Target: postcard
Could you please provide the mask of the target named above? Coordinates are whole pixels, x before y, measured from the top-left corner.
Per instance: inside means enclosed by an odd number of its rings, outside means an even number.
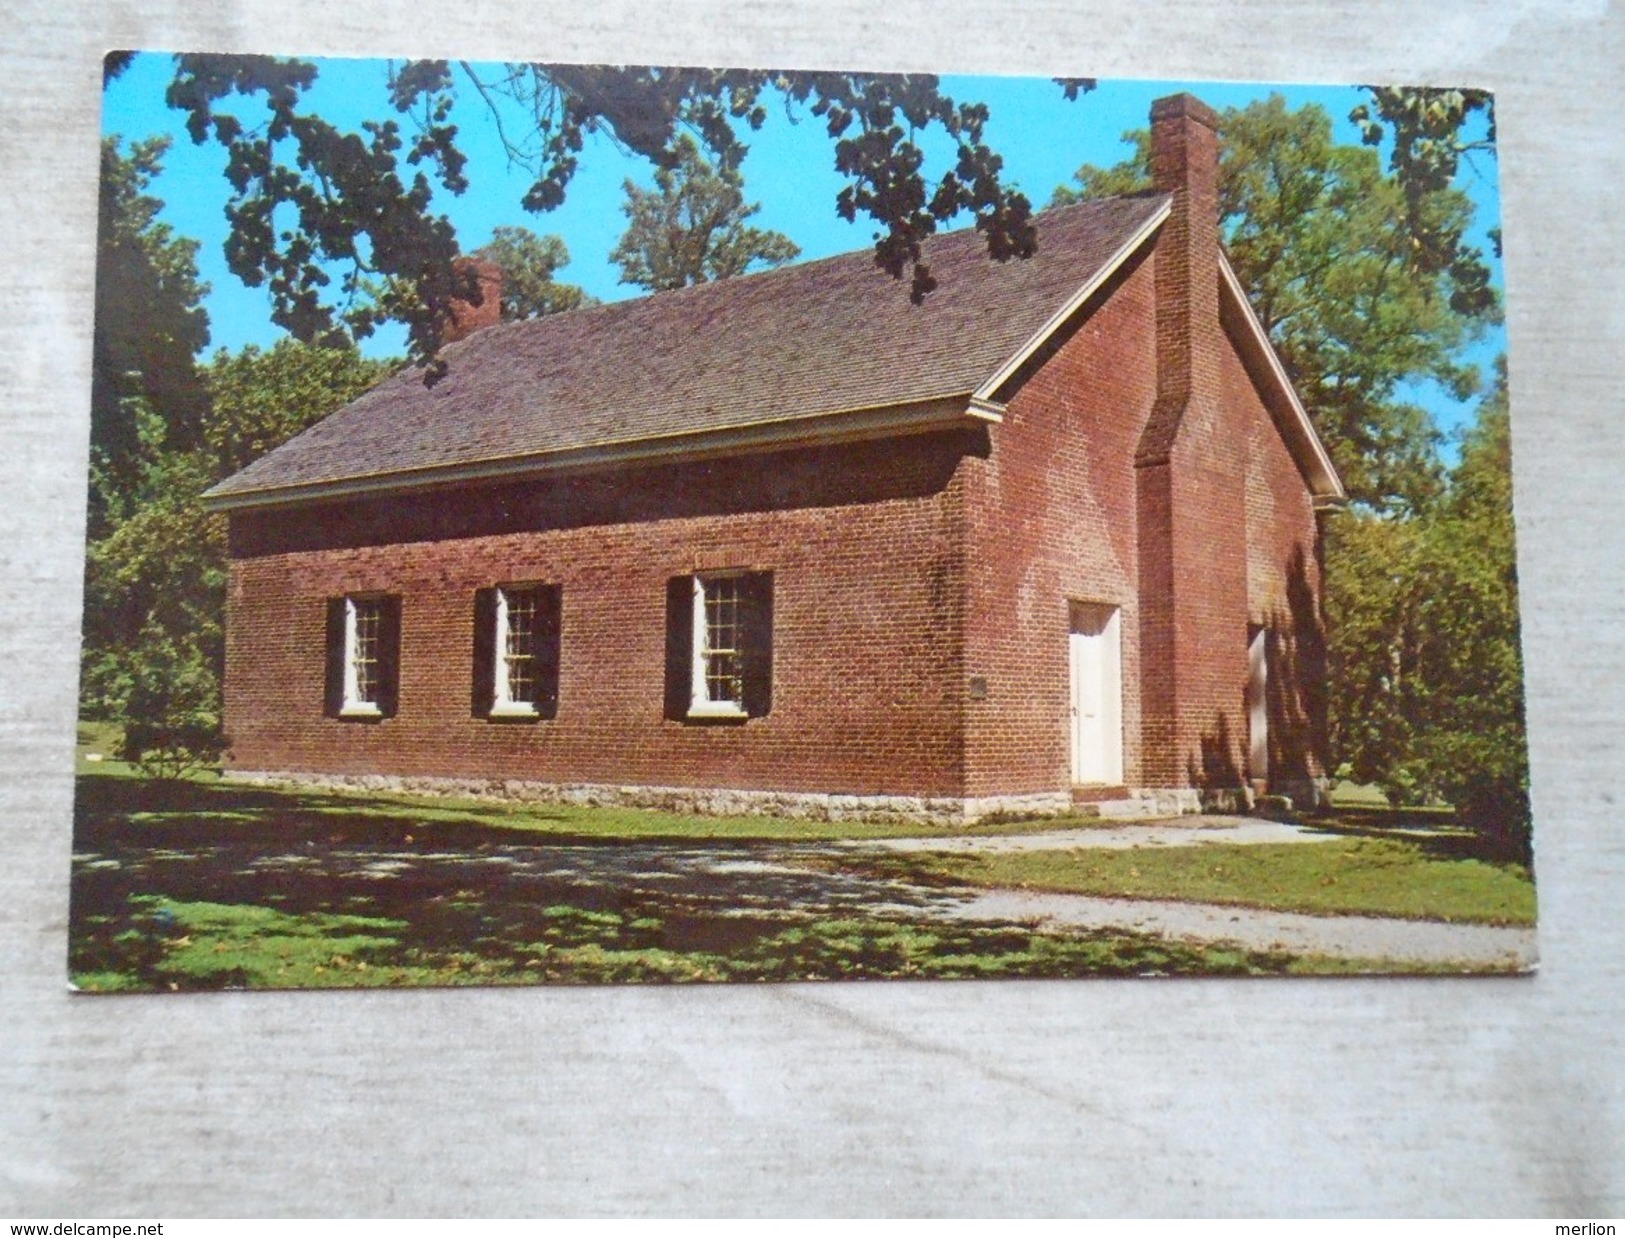
[[[79,992],[587,983],[1525,972],[1536,960],[1493,101],[1485,90],[963,77],[703,68],[346,60],[122,52],[106,60],[84,624],[69,970]]]

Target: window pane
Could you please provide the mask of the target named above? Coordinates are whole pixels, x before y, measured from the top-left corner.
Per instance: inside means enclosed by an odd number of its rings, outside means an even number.
[[[378,599],[354,600],[354,636],[352,655],[355,677],[355,700],[362,703],[377,703],[379,684],[380,625],[382,605]]]
[[[533,704],[537,701],[537,679],[536,662],[538,598],[536,590],[505,590],[506,614],[506,629],[503,642],[503,655],[506,665],[507,699],[513,702]]]
[[[736,576],[704,581],[705,623],[704,645],[705,699],[713,703],[741,704],[743,699],[742,666],[741,662],[740,581]]]

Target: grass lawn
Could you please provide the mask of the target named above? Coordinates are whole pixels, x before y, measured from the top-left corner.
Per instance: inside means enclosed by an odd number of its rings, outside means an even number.
[[[610,909],[559,903],[526,907],[463,890],[454,898],[431,898],[414,907],[391,905],[375,914],[283,911],[263,905],[136,896],[115,914],[93,916],[75,927],[71,979],[84,992],[636,982],[792,981],[837,979],[1127,976],[1132,975],[1267,975],[1314,969],[1289,954],[1170,942],[1125,930],[1051,935],[1023,926],[924,924],[894,917],[794,915],[695,918],[652,901]]]
[[[874,862],[883,870],[930,881],[1089,894],[1101,896],[1230,904],[1320,914],[1339,913],[1524,926],[1535,923],[1535,889],[1527,871],[1519,866],[1431,854],[1423,841],[1342,837],[1322,843],[1213,844],[1121,850],[1087,849],[976,856],[923,854],[885,857]]]

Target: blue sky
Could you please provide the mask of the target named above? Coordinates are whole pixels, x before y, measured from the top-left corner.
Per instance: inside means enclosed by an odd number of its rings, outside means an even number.
[[[1220,110],[1280,92],[1292,107],[1317,102],[1333,116],[1339,141],[1359,141],[1347,113],[1366,96],[1356,88],[1268,84],[1108,80],[1070,104],[1046,78],[945,77],[944,89],[956,99],[985,101],[991,111],[986,136],[1005,161],[1005,180],[1022,188],[1038,207],[1084,162],[1108,166],[1130,153],[1120,135],[1145,126],[1152,99],[1187,88]],[[625,157],[606,137],[590,137],[563,207],[537,216],[519,206],[530,177],[509,165],[481,106],[464,100],[455,116],[469,161],[470,189],[459,197],[438,190],[435,208],[451,217],[464,251],[476,249],[502,224],[563,236],[573,260],[559,275],[605,301],[640,295],[642,290],[623,284],[607,256],[625,227],[623,181],[651,182],[648,164]],[[131,140],[167,133],[173,142],[152,192],[165,203],[163,217],[179,234],[200,240],[199,267],[208,284],[212,347],[268,346],[278,338],[265,291],[245,288],[226,268],[222,247],[226,236],[224,158],[217,146],[193,146],[179,116],[163,104],[174,63],[168,55],[144,54],[106,90],[102,132]],[[743,167],[747,198],[763,206],[753,223],[788,234],[808,259],[868,246],[875,227],[863,218],[850,225],[836,216],[833,202],[844,182],[833,169],[833,146],[817,119],[805,114],[796,121],[770,102],[768,123],[749,138],[750,152]],[[384,96],[387,61],[319,59],[320,74],[308,100],[326,118],[345,129],[391,114]],[[1495,161],[1481,158],[1460,179],[1477,206],[1476,241],[1489,253],[1482,234],[1500,221]],[[1460,424],[1471,410],[1424,386],[1408,393],[1449,430]],[[1473,347],[1471,357],[1485,370],[1506,345],[1497,326]],[[387,328],[365,346],[373,356],[404,352],[404,333]],[[1497,287],[1501,286],[1500,262],[1490,255]]]

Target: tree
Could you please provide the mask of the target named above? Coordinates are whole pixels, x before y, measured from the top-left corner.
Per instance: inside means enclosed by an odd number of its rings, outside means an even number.
[[[629,180],[624,183],[629,227],[609,256],[621,269],[621,282],[638,285],[652,291],[668,290],[740,275],[754,265],[777,267],[796,258],[801,250],[785,235],[748,226],[746,221],[760,210],[759,204],[745,205],[741,178],[736,170],[711,167],[692,140],[683,134],[676,142],[677,166],[656,170],[654,191],[645,191]]]
[[[208,403],[194,361],[209,340],[208,316],[200,304],[208,288],[198,280],[195,258],[197,242],[176,237],[157,217],[162,204],[145,191],[160,171],[167,138],[135,143],[125,155],[116,136],[102,142],[97,261],[97,303],[108,310],[97,315],[93,331],[89,536],[101,537],[122,514],[123,497],[135,492],[140,474],[155,453],[195,446]]]
[[[407,325],[410,359],[424,366],[429,381],[444,370],[437,353],[452,302],[478,296],[475,272],[455,265],[457,246],[451,223],[431,210],[434,182],[455,195],[467,189],[467,157],[459,143],[459,97],[482,103],[511,160],[535,177],[521,204],[530,211],[552,210],[563,201],[588,135],[600,133],[664,170],[678,167],[677,135],[692,132],[720,169],[737,170],[747,149],[744,135],[762,126],[771,97],[822,122],[833,142],[836,170],[848,179],[834,205],[843,219],[865,215],[877,222],[876,262],[895,277],[910,273],[910,298],[920,303],[936,285],[920,244],[942,224],[969,212],[995,261],[1030,256],[1037,242],[1028,199],[1001,182],[1002,159],[985,143],[986,105],[954,102],[931,76],[508,63],[494,72],[441,60],[406,61],[391,69],[386,97],[397,118],[367,120],[357,132],[344,132],[306,105],[319,68],[307,60],[183,54],[166,94],[196,143],[214,142],[228,154],[228,264],[248,286],[269,288],[275,322],[303,341],[363,338],[388,319]],[[1399,179],[1424,197],[1439,161],[1433,146],[1490,105],[1484,92],[1462,91],[1460,107],[1448,107],[1450,92],[1370,90],[1375,106],[1367,139],[1393,125]],[[1460,235],[1413,209],[1410,224],[1419,249],[1442,256],[1466,279]],[[946,170],[928,176],[924,171],[933,137],[953,146]],[[113,51],[104,61],[104,83],[125,71],[133,54]],[[1092,78],[1056,79],[1069,100],[1094,88]]]
[[[1495,158],[1496,129],[1492,95],[1486,90],[1366,86],[1373,100],[1353,109],[1349,118],[1360,127],[1363,141],[1372,147],[1392,138],[1389,167],[1406,198],[1408,230],[1413,242],[1413,259],[1422,269],[1435,272],[1449,271],[1455,287],[1452,300],[1462,313],[1481,312],[1494,302],[1482,253],[1464,242],[1464,230],[1457,219],[1437,217],[1429,208],[1429,196],[1453,184],[1461,162],[1476,155]],[[1480,138],[1465,137],[1469,123],[1481,112],[1486,126]],[[1490,240],[1499,254],[1500,232],[1492,229]]]
[[[88,717],[122,717],[133,698],[139,707],[164,681],[187,679],[180,655],[150,659],[150,674],[139,674],[134,650],[167,628],[190,628],[205,647],[212,640],[207,615],[198,623],[167,573],[182,566],[198,546],[190,539],[172,543],[161,515],[170,499],[198,478],[173,463],[198,450],[209,401],[195,361],[208,339],[208,323],[195,264],[196,242],[178,238],[157,218],[163,204],[145,191],[160,171],[165,139],[135,143],[125,155],[116,136],[102,142],[97,273],[98,307],[93,332],[92,404],[81,697]]]
[[[222,349],[216,352],[202,375],[212,403],[202,436],[208,448],[211,483],[230,475],[376,385],[400,366],[398,361],[364,359],[353,347],[321,347],[283,338],[266,351],[250,344],[234,355]]]
[[[1341,513],[1326,525],[1325,614],[1330,636],[1328,644],[1329,741],[1342,776],[1381,785],[1396,804],[1426,801],[1430,780],[1415,745],[1426,698],[1436,685],[1426,684],[1421,673],[1423,571],[1427,558],[1425,527],[1420,519],[1387,517],[1356,509]]]
[[[1331,525],[1339,571],[1327,575],[1327,611],[1333,634],[1334,745],[1354,778],[1382,783],[1398,801],[1417,802],[1438,798],[1451,803],[1495,853],[1527,861],[1529,840],[1528,774],[1511,487],[1510,430],[1504,367],[1466,435],[1443,495],[1430,511],[1415,519],[1383,518],[1371,513],[1349,513]]]
[[[570,263],[570,255],[563,239],[555,235],[539,236],[525,227],[499,226],[493,230],[493,240],[476,252],[476,256],[492,261],[503,270],[502,317],[506,320],[519,320],[572,310],[597,302],[578,286],[555,280],[556,271]]]
[[[118,719],[124,727],[122,755],[151,773],[170,778],[215,759],[222,749],[219,682],[222,658],[226,552],[224,520],[201,512],[197,497],[213,478],[205,451],[195,449],[161,457],[147,470],[128,516],[87,547],[86,614],[82,694],[88,694],[86,713]]]
[[[362,359],[353,349],[330,349],[283,340],[267,351],[251,346],[234,355],[221,349],[198,375],[206,409],[191,446],[165,445],[160,412],[144,407],[138,420],[145,442],[141,466],[127,490],[119,491],[108,531],[87,546],[86,612],[81,695],[86,716],[118,719],[124,726],[123,755],[149,772],[169,778],[216,759],[223,748],[220,695],[227,560],[225,518],[204,512],[199,497],[207,487],[368,389],[396,366]]]
[[[1464,310],[1453,271],[1428,269],[1413,262],[1407,193],[1395,179],[1383,175],[1375,150],[1334,143],[1330,115],[1313,104],[1294,111],[1277,95],[1222,115],[1221,212],[1227,247],[1235,269],[1327,446],[1353,500],[1378,511],[1418,511],[1438,492],[1437,435],[1424,411],[1398,396],[1405,384],[1432,379],[1461,399],[1478,387],[1479,374],[1461,359],[1461,348],[1494,312],[1493,301]],[[1080,188],[1056,190],[1057,203],[1100,194],[1138,191],[1150,187],[1148,133],[1126,134],[1136,153],[1112,169],[1085,166],[1075,175]],[[1423,195],[1419,208],[1427,219],[1461,232],[1471,217],[1471,203],[1463,193],[1444,185]]]
[[[969,212],[995,261],[1030,255],[1036,242],[1029,200],[1000,181],[1002,162],[983,139],[987,107],[953,101],[932,76],[511,64],[493,74],[439,60],[408,61],[391,70],[387,99],[399,119],[368,120],[355,132],[343,132],[307,104],[319,70],[308,60],[183,54],[165,98],[184,114],[192,141],[217,143],[227,154],[229,267],[244,283],[270,291],[273,321],[304,342],[364,337],[387,319],[407,324],[410,359],[427,367],[429,380],[444,369],[437,352],[452,301],[477,297],[476,274],[455,264],[457,243],[449,220],[431,211],[434,185],[458,195],[469,186],[457,119],[460,90],[483,102],[512,159],[535,176],[521,203],[529,211],[551,210],[563,201],[588,134],[601,133],[664,170],[680,166],[679,135],[692,134],[721,171],[737,171],[747,148],[743,135],[762,126],[771,95],[821,121],[834,144],[835,166],[847,180],[834,205],[841,218],[870,217],[879,225],[876,263],[895,277],[910,273],[910,296],[920,302],[935,286],[920,245],[941,224]],[[934,136],[952,145],[950,167],[928,177],[925,142]],[[129,62],[129,53],[113,53],[104,63],[104,76],[116,77]],[[1092,87],[1087,78],[1061,80],[1069,99]]]
[[[1427,555],[1421,573],[1421,677],[1440,688],[1426,700],[1415,746],[1438,794],[1456,805],[1463,818],[1502,853],[1528,860],[1530,812],[1512,490],[1509,404],[1503,359],[1496,384],[1462,441],[1460,459],[1428,528]]]

